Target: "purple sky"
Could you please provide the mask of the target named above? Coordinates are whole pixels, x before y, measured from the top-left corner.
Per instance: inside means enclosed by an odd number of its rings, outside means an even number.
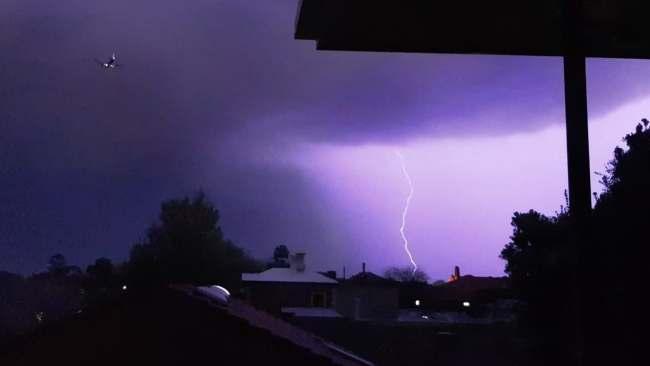
[[[311,268],[357,271],[362,260],[376,273],[391,265],[408,265],[399,234],[401,210],[408,188],[394,150],[402,152],[415,189],[406,229],[417,263],[435,279],[446,278],[457,263],[465,274],[500,275],[504,267],[498,252],[508,240],[512,211],[534,208],[551,215],[563,202],[566,174],[561,59],[553,58],[317,52],[312,42],[296,41],[292,36],[298,1],[118,0],[100,3],[84,1],[4,0],[0,18],[0,269],[28,273],[43,269],[49,255],[60,251],[72,262],[84,266],[99,256],[125,260],[130,246],[155,219],[162,200],[204,189],[221,211],[224,233],[259,259],[271,256],[273,246],[284,242],[291,250],[305,250]],[[643,61],[590,60],[588,64],[592,170],[602,170],[614,147],[650,108],[650,63]],[[117,72],[103,72],[92,59],[108,57],[114,50],[125,67]]]

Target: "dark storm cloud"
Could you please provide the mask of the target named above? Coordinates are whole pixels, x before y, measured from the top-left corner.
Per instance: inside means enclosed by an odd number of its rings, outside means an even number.
[[[296,0],[251,2],[200,0],[192,1],[116,0],[107,2],[27,0],[5,0],[0,13],[0,241],[0,266],[15,270],[35,270],[52,252],[61,251],[80,264],[100,255],[124,257],[130,245],[154,218],[160,200],[203,187],[224,211],[224,225],[249,248],[262,252],[276,242],[287,239],[316,242],[324,232],[318,201],[302,174],[273,160],[300,142],[343,144],[402,141],[420,137],[510,133],[535,129],[563,121],[561,63],[551,58],[433,56],[316,52],[313,43],[294,41],[292,36],[297,6]],[[599,60],[589,65],[592,114],[601,113],[648,91],[648,65],[643,62],[612,63]],[[115,50],[124,67],[114,73],[99,69],[93,59],[107,57]],[[299,238],[288,223],[310,229],[311,237]],[[271,220],[255,231],[247,231],[247,221]],[[622,91],[611,96],[609,90]]]

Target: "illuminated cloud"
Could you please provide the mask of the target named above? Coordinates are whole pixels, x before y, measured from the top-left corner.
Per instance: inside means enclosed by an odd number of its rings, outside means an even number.
[[[0,268],[27,273],[41,268],[49,254],[62,251],[72,263],[85,264],[102,255],[121,260],[155,217],[161,200],[203,188],[222,211],[224,233],[256,255],[264,258],[280,242],[308,251],[312,263],[324,268],[357,270],[364,259],[374,271],[404,262],[394,218],[401,215],[404,180],[392,151],[396,146],[403,152],[413,178],[421,188],[409,212],[409,240],[427,272],[444,279],[455,263],[477,274],[499,274],[503,267],[496,255],[508,236],[511,211],[535,208],[550,213],[561,204],[566,179],[561,64],[559,59],[514,57],[316,52],[313,43],[293,40],[296,0],[256,2],[226,1],[116,0],[108,2],[66,1],[52,6],[48,0],[5,0],[0,13],[0,175],[0,253]],[[643,61],[589,60],[590,116],[596,119],[592,131],[592,158],[602,162],[634,121],[646,115],[643,98],[650,90],[650,63]],[[106,57],[116,50],[125,67],[117,73],[102,73],[92,59]],[[615,118],[607,114],[629,103]]]

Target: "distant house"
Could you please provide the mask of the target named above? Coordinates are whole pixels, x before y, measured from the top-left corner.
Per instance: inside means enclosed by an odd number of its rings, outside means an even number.
[[[242,291],[246,300],[253,305],[258,308],[277,313],[281,312],[283,308],[289,308],[294,310],[302,308],[332,308],[334,301],[333,289],[338,285],[338,281],[332,278],[317,272],[307,270],[305,263],[305,253],[296,253],[290,257],[288,268],[272,268],[259,273],[242,273]]]
[[[362,271],[339,284],[335,292],[336,301],[335,308],[337,312],[346,317],[355,320],[378,320],[393,319],[397,317],[398,311],[398,289],[395,282],[384,278],[373,273],[365,271],[365,262]]]
[[[484,277],[469,275],[461,276],[459,267],[457,265],[450,280],[445,284],[438,287],[441,291],[439,296],[441,300],[454,301],[458,302],[475,301],[483,303],[494,302],[498,298],[508,297],[509,293],[509,281],[507,277]]]
[[[482,277],[470,275],[461,275],[459,267],[457,265],[448,282],[441,285],[434,286],[423,283],[400,283],[400,308],[411,308],[446,310],[457,310],[466,308],[468,303],[471,307],[475,305],[493,303],[499,299],[506,299],[511,298],[509,283],[507,277]]]

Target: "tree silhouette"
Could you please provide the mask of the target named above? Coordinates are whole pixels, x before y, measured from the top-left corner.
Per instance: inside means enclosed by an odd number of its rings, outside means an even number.
[[[288,260],[290,252],[286,245],[279,245],[275,247],[273,254],[273,260],[277,262],[281,260],[281,259]]]
[[[162,203],[159,222],[154,224],[148,229],[146,239],[133,246],[130,254],[129,277],[134,283],[143,285],[162,284],[174,282],[183,283],[212,283],[216,281],[223,283],[235,283],[242,271],[253,270],[259,265],[241,249],[225,238],[218,224],[219,214],[216,208],[208,201],[203,193],[199,193],[192,198],[174,199]]]
[[[68,267],[67,262],[65,258],[62,254],[58,253],[51,256],[48,262],[48,270],[51,274],[55,275],[59,275],[66,274]]]
[[[93,265],[88,265],[86,272],[95,287],[104,288],[108,288],[114,286],[114,268],[113,264],[111,260],[107,258],[98,258]]]
[[[650,124],[645,118],[632,132],[623,138],[627,148],[615,147],[613,159],[606,165],[606,173],[600,174],[603,190],[597,197],[590,221],[588,244],[578,255],[582,273],[580,285],[582,297],[579,305],[586,348],[599,363],[620,363],[622,359],[633,354],[638,322],[633,311],[639,298],[639,289],[645,288],[645,249],[648,245],[650,214]],[[506,270],[516,291],[527,304],[526,310],[522,312],[523,320],[541,337],[545,345],[562,352],[562,343],[570,334],[572,300],[570,275],[574,271],[569,238],[569,213],[564,209],[551,218],[533,211],[523,214],[515,213],[513,217],[513,236],[500,255],[507,261]]]
[[[273,254],[273,258],[272,262],[268,263],[266,267],[269,268],[286,268],[290,266],[289,262],[289,258],[290,252],[286,245],[279,245],[274,248]]]
[[[419,269],[414,272],[411,267],[391,267],[384,271],[384,277],[395,281],[402,282],[420,282],[427,283],[429,279],[427,274],[423,271]]]
[[[649,241],[650,233],[648,229],[650,221],[650,127],[645,119],[635,127],[634,131],[623,138],[627,148],[617,147],[614,151],[614,158],[607,165],[606,173],[602,177],[603,190],[599,196],[592,215],[590,249],[584,259],[587,273],[583,285],[585,289],[584,314],[587,328],[585,332],[594,348],[611,350],[609,357],[614,358],[614,354],[630,355],[629,345],[638,341],[634,334],[640,334],[640,324],[633,309],[638,307],[639,289],[647,287],[646,278],[647,259],[646,251]],[[625,324],[626,332],[619,332],[621,324]],[[610,314],[604,320],[602,314]],[[616,333],[616,337],[608,336]]]
[[[551,218],[532,210],[526,213],[515,212],[512,219],[513,233],[510,241],[501,252],[501,257],[507,261],[505,270],[519,298],[527,303],[519,317],[527,329],[534,329],[539,341],[545,352],[551,350],[563,357],[567,354],[571,339],[570,325],[575,324],[570,321],[574,315],[568,301],[571,293],[570,270],[570,250],[568,214],[562,211]]]

